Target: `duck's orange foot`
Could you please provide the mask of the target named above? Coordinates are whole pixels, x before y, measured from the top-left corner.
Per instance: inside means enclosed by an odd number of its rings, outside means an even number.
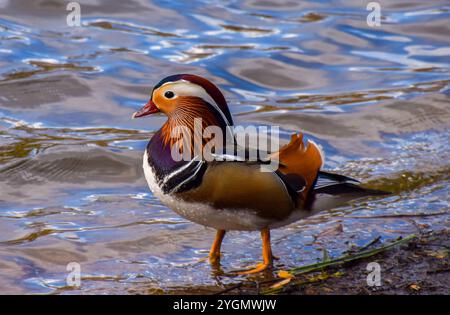
[[[236,274],[241,275],[245,275],[257,273],[264,271],[272,267],[272,265],[270,264],[264,263],[260,263],[255,266],[257,267],[248,270],[238,271],[236,271]]]
[[[209,261],[212,266],[216,266],[219,265],[220,261],[221,254],[220,249],[222,242],[226,232],[225,230],[217,230],[216,235],[216,237],[211,247],[209,254]]]
[[[201,263],[208,262],[211,264],[215,264],[220,263],[220,259],[222,255],[221,254],[219,255],[214,255],[212,256],[210,255],[202,257],[197,260],[197,263]]]
[[[219,253],[213,253],[215,254],[210,254],[208,257],[208,259],[211,265],[216,265],[220,264],[220,262],[221,254]]]

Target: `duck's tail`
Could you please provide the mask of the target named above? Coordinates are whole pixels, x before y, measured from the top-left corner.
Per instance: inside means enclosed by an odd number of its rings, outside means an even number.
[[[388,195],[389,193],[384,191],[366,188],[362,187],[359,181],[346,176],[322,171],[320,169],[324,163],[324,156],[321,149],[317,144],[310,140],[305,143],[303,140],[303,135],[300,133],[291,135],[291,141],[270,157],[278,159],[280,165],[278,171],[286,175],[293,174],[301,176],[305,182],[305,188],[301,193],[305,208],[312,207],[319,195],[324,199],[323,196],[328,196],[330,200],[339,204],[338,200],[346,201],[366,196]]]
[[[334,195],[351,193],[355,194],[368,195],[386,195],[391,194],[388,192],[374,189],[366,188],[361,186],[359,181],[357,180],[343,175],[331,173],[323,171],[319,171],[317,179],[314,188],[314,193],[324,193]]]
[[[304,208],[316,212],[333,208],[346,204],[349,201],[363,197],[374,196],[380,196],[389,195],[389,192],[362,187],[358,181],[349,177],[341,175],[320,171],[315,184],[304,204]]]

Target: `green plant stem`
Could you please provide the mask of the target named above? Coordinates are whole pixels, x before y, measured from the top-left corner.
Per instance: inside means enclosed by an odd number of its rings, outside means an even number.
[[[317,263],[294,268],[287,271],[289,273],[295,276],[323,269],[323,268],[328,267],[334,266],[353,261],[362,259],[370,257],[385,251],[399,245],[404,244],[408,242],[417,237],[416,235],[412,234],[388,244],[375,249],[369,250],[365,250],[352,254],[343,255],[343,256],[325,261]],[[282,287],[280,288],[266,290],[263,294],[272,294],[281,291]]]

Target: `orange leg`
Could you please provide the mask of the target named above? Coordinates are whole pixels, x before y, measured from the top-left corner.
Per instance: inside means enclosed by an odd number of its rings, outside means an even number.
[[[211,264],[217,264],[220,260],[220,252],[221,244],[226,232],[225,230],[217,230],[216,236],[214,241],[211,247],[209,255],[209,260]]]
[[[270,241],[270,230],[267,228],[263,228],[265,229],[261,230],[262,248],[263,263],[259,263],[255,268],[248,270],[239,272],[237,273],[242,275],[257,273],[267,269],[272,266],[273,261],[274,257],[272,254],[271,246]]]

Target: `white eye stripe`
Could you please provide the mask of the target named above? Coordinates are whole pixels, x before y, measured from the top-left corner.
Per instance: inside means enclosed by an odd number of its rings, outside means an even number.
[[[160,86],[162,87],[168,84],[172,84],[170,91],[174,92],[176,96],[193,96],[201,98],[205,101],[212,105],[220,114],[223,119],[227,125],[232,126],[228,120],[225,115],[217,104],[212,97],[208,94],[204,88],[198,85],[185,80],[180,80],[175,82],[167,82]]]

